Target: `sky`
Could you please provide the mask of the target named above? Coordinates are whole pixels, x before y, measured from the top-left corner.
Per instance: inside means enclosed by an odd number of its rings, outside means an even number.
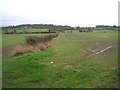
[[[119,0],[0,0],[0,26],[18,25],[21,24],[49,24],[60,25],[79,26],[83,27],[87,26],[106,25],[118,25],[118,4]]]

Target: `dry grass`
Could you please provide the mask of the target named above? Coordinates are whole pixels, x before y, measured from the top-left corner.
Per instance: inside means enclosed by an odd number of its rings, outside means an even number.
[[[46,50],[49,46],[49,44],[44,43],[40,43],[36,45],[20,45],[16,46],[12,52],[11,52],[10,56],[15,56],[19,55],[30,52],[36,52]]]
[[[26,53],[27,52],[31,52],[35,51],[35,47],[31,45],[27,45],[23,46],[23,47]]]
[[[37,48],[40,50],[46,50],[48,48],[47,44],[41,43],[42,44],[37,44]]]
[[[25,50],[22,45],[18,45],[18,47],[17,45],[11,53],[10,56],[16,56],[22,54],[26,53],[25,52]]]
[[[58,40],[58,38],[52,38],[52,40]]]

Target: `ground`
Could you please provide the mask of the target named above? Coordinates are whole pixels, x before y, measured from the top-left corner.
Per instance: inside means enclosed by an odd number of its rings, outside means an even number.
[[[52,40],[50,43],[50,47],[46,50],[44,51],[27,53],[22,55],[16,56],[12,56],[4,57],[3,60],[3,87],[10,88],[62,88],[94,88],[98,87],[99,88],[117,88],[118,86],[118,39],[118,33],[116,32],[99,33],[97,32],[84,32],[80,33],[76,31],[72,33],[60,33],[60,34],[56,40]],[[103,50],[104,51],[98,54],[97,54],[91,51],[99,52],[101,51]],[[90,56],[90,55],[94,53],[94,55]],[[109,48],[107,47],[112,46]]]

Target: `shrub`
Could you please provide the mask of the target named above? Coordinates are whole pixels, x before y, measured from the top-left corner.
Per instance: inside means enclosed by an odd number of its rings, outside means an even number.
[[[26,39],[26,44],[33,45],[35,45],[39,43],[44,43],[49,41],[53,39],[51,38],[54,38],[58,36],[59,34],[60,33],[55,33],[57,34],[52,35],[38,36],[27,36]]]

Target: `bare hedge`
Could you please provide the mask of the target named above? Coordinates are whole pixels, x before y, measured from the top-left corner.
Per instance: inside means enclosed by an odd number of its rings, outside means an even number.
[[[55,33],[57,34],[52,35],[38,36],[26,36],[25,40],[26,42],[26,44],[33,45],[40,43],[44,43],[49,41],[53,39],[51,38],[53,38],[57,37],[59,33]]]

